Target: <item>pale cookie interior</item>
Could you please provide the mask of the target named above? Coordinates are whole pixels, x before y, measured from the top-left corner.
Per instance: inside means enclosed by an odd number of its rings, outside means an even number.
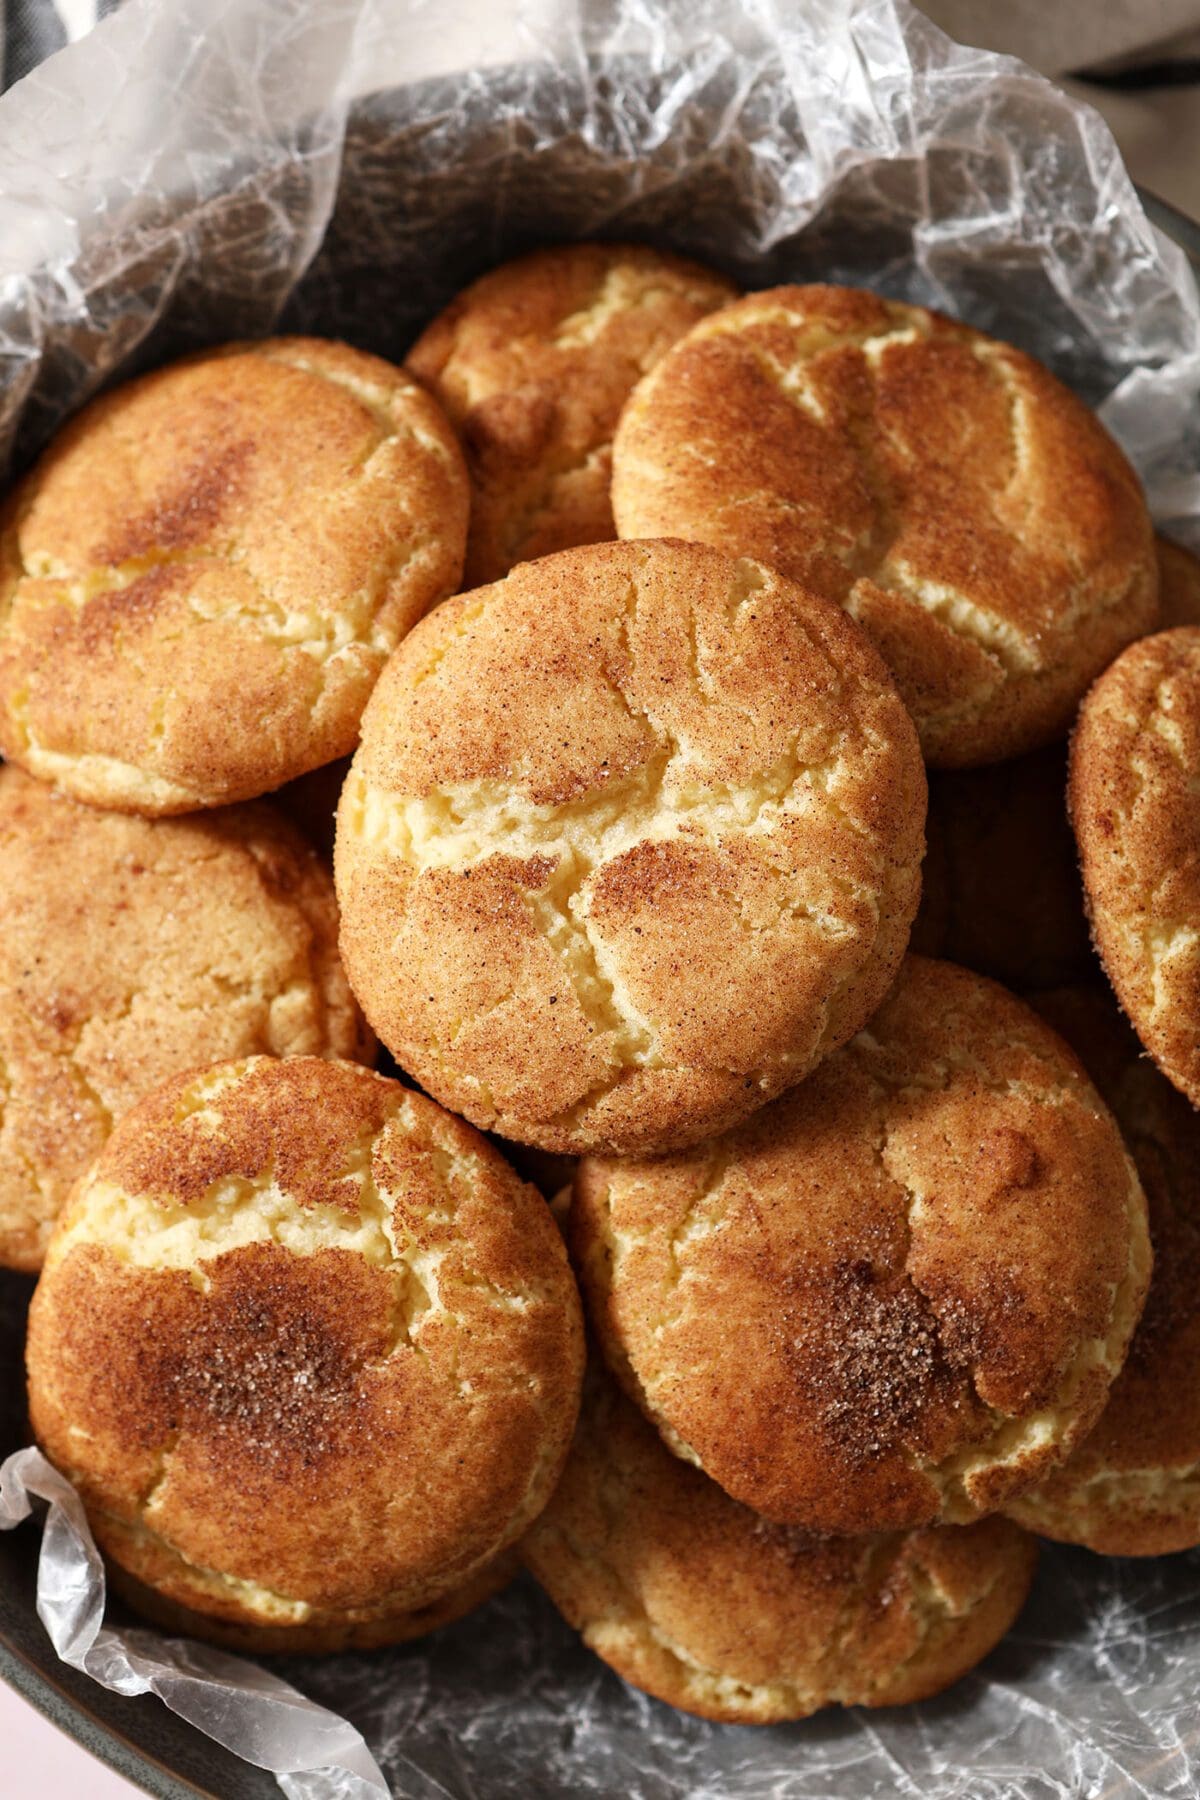
[[[557,1493],[521,1547],[526,1563],[588,1645],[629,1680],[669,1703],[710,1718],[756,1724],[807,1716],[827,1705],[891,1705],[937,1692],[978,1660],[1012,1622],[1028,1588],[1036,1553],[1032,1541],[995,1519],[965,1528],[825,1540],[766,1523],[666,1450],[648,1424],[602,1382],[589,1391],[569,1461]]]
[[[701,322],[644,378],[625,411],[614,444],[613,506],[621,537],[680,536],[758,558],[840,604],[865,628],[891,667],[933,766],[962,766],[1009,757],[1063,733],[1087,684],[1126,643],[1154,625],[1158,581],[1152,528],[1135,473],[1094,416],[1042,366],[1011,347],[928,311],[855,289],[811,286],[755,293]]]
[[[445,607],[401,649],[376,692],[341,803],[337,863],[344,955],[369,1014],[394,1056],[446,1104],[509,1137],[566,1153],[600,1144],[632,1148],[695,1140],[799,1079],[882,999],[905,943],[919,884],[925,785],[911,725],[873,654],[837,613],[752,563],[733,564],[696,546],[614,544],[526,565],[503,584]]]
[[[576,1178],[571,1237],[592,1320],[609,1362],[679,1455],[694,1461],[737,1498],[780,1523],[848,1533],[972,1519],[1040,1480],[1094,1424],[1123,1361],[1145,1297],[1151,1261],[1144,1194],[1112,1119],[1062,1044],[1012,996],[968,972],[910,957],[897,987],[867,1028],[792,1092],[716,1143],[655,1162],[583,1161]]]
[[[40,1444],[80,1487],[103,1548],[167,1600],[236,1624],[289,1627],[398,1618],[470,1583],[537,1515],[556,1479],[574,1422],[582,1357],[579,1311],[560,1239],[542,1203],[470,1129],[395,1083],[344,1064],[256,1059],[167,1083],[123,1121],[61,1221],[32,1310],[29,1359],[32,1417]]]

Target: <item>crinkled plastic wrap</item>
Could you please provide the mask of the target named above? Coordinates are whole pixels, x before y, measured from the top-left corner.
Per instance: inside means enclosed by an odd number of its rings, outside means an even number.
[[[40,1500],[49,1505],[39,1558],[38,1613],[60,1657],[116,1692],[128,1695],[155,1692],[177,1713],[249,1760],[289,1778],[281,1781],[291,1800],[385,1800],[390,1790],[360,1735],[348,1722],[313,1702],[268,1670],[202,1644],[164,1638],[143,1628],[119,1631],[103,1623],[105,1584],[102,1561],[91,1537],[81,1501],[68,1481],[32,1446],[12,1454],[0,1467],[0,1530],[22,1524]]]
[[[948,309],[1037,353],[1098,406],[1142,470],[1159,523],[1200,547],[1200,306],[1184,255],[1148,225],[1102,121],[1013,61],[954,46],[898,0],[799,1],[505,0],[132,0],[89,38],[59,55],[0,103],[0,453],[20,468],[62,417],[103,382],[199,344],[282,327],[332,333],[397,357],[427,316],[478,270],[539,241],[596,234],[646,239],[709,259],[749,284],[819,277],[861,282]],[[1135,1564],[1048,1548],[1026,1615],[981,1670],[938,1701],[898,1712],[838,1714],[771,1730],[707,1726],[631,1692],[584,1650],[527,1581],[432,1640],[390,1652],[280,1664],[300,1689],[359,1726],[395,1793],[409,1800],[549,1800],[587,1794],[654,1800],[855,1800],[867,1796],[1186,1796],[1200,1789],[1200,1554]],[[140,1631],[105,1635],[109,1670],[182,1656],[185,1687],[244,1754],[277,1725],[284,1702],[252,1669],[240,1694],[229,1657],[205,1698],[208,1653],[180,1652]],[[292,1800],[362,1800],[365,1764],[343,1776],[281,1775]],[[95,1604],[67,1564],[61,1527],[47,1546],[47,1603]]]

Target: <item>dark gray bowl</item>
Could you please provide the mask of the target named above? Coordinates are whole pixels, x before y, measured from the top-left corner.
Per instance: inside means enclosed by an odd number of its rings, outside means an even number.
[[[509,191],[503,222],[489,213],[493,192],[485,182],[473,196],[455,191],[453,245],[432,281],[398,292],[398,270],[405,269],[405,217],[388,172],[402,148],[408,178],[424,183],[425,203],[453,178],[452,146],[439,142],[440,130],[470,136],[469,111],[448,88],[437,95],[415,93],[408,125],[374,121],[368,101],[349,141],[339,202],[325,245],[285,317],[287,327],[344,334],[384,355],[400,355],[421,320],[480,268],[537,240],[604,231],[594,192],[582,226],[572,212],[571,181],[596,189],[603,181],[603,154],[593,140],[573,146],[571,166],[549,174],[532,158],[521,164],[520,206]],[[236,1759],[151,1699],[115,1696],[59,1662],[34,1611],[39,1527],[32,1523],[0,1537],[0,1675],[84,1748],[162,1800],[271,1800],[279,1791],[272,1777]],[[869,241],[839,238],[833,254],[822,226],[758,259],[749,250],[735,158],[698,156],[686,179],[665,186],[656,199],[621,213],[620,236],[650,238],[722,263],[751,286],[808,275],[834,261],[842,278],[868,281],[898,247],[873,234]],[[0,1272],[0,1458],[27,1440],[23,1398],[22,1341],[31,1281]],[[561,1667],[579,1657],[581,1682],[596,1679],[595,1665],[537,1594],[519,1589],[494,1605],[520,1617],[527,1636]],[[220,317],[200,323],[176,309],[135,362],[159,361],[196,340],[234,333]],[[302,1687],[353,1715],[354,1668],[343,1658],[319,1672],[313,1664],[290,1664],[286,1672]],[[51,359],[21,444],[19,461],[36,451],[60,414],[62,373]],[[1148,213],[1200,269],[1200,227],[1152,195],[1143,194]],[[487,1613],[447,1632],[437,1671],[453,1685],[456,1631],[487,1632]],[[517,1698],[530,1671],[499,1666],[498,1681]],[[1098,378],[1084,358],[1061,371],[1085,389]],[[1020,316],[1000,307],[998,330],[1018,340],[1023,336]],[[537,1747],[530,1745],[527,1785],[503,1783],[504,1795],[530,1792]],[[382,266],[370,250],[384,237],[392,244],[391,266]],[[455,1747],[448,1733],[444,1779],[453,1780]],[[503,152],[521,162],[521,144],[507,142]],[[401,1672],[405,1651],[388,1652]],[[477,135],[486,140],[490,126],[483,117]]]

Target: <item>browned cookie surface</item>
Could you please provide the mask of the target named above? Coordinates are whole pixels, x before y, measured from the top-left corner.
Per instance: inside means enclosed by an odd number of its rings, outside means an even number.
[[[1028,1590],[1037,1554],[1032,1540],[1003,1520],[863,1538],[821,1539],[764,1521],[666,1449],[649,1425],[605,1380],[591,1378],[563,1481],[521,1548],[529,1568],[591,1648],[631,1683],[679,1708],[716,1720],[757,1724],[805,1716],[827,1705],[890,1705],[932,1696],[971,1668],[1013,1623]]]
[[[552,1491],[574,1426],[582,1364],[580,1308],[560,1237],[544,1203],[472,1129],[398,1084],[346,1063],[258,1058],[184,1075],[160,1087],[122,1120],[61,1218],[31,1309],[28,1355],[31,1418],[40,1445],[80,1490],[101,1549],[166,1601],[252,1631],[285,1628],[359,1641],[464,1588],[530,1524]]]
[[[1153,532],[1137,477],[1095,416],[1041,365],[1011,347],[940,315],[856,289],[809,285],[754,293],[694,327],[638,385],[614,442],[613,508],[621,537],[682,536],[758,559],[843,605],[861,622],[892,669],[933,766],[964,766],[1010,757],[1063,734],[1087,685],[1123,646],[1155,624],[1158,581]]]
[[[291,826],[268,805],[250,804],[185,819],[147,820],[90,808],[11,767],[0,769],[0,1152],[0,1263],[36,1270],[54,1220],[72,1185],[104,1143],[113,1121],[169,1074],[217,1059],[266,1052],[280,1056],[315,1054],[371,1061],[375,1044],[348,987],[337,951],[337,910],[329,872]]]
[[[997,1508],[1060,1462],[1099,1416],[1141,1311],[1151,1267],[1145,1199],[1115,1123],[1069,1050],[1034,1013],[996,984],[953,966],[910,956],[893,992],[860,1033],[801,1084],[735,1130],[697,1149],[652,1161],[583,1159],[575,1181],[570,1236],[590,1316],[611,1366],[676,1447],[745,1504],[782,1523],[848,1534],[968,1519]]]
[[[465,580],[471,586],[497,581],[521,560],[616,537],[610,498],[612,438],[622,408],[636,384],[661,355],[700,318],[737,297],[730,283],[694,263],[660,251],[632,245],[581,243],[536,252],[496,269],[471,285],[429,326],[409,353],[406,367],[434,394],[461,435],[471,472],[472,508]]]
[[[169,1633],[200,1638],[226,1649],[253,1656],[333,1653],[370,1650],[407,1642],[454,1623],[501,1591],[520,1571],[517,1551],[508,1549],[459,1586],[420,1607],[339,1612],[312,1612],[299,1623],[253,1623],[200,1611],[164,1596],[182,1580],[184,1590],[197,1576],[168,1545],[110,1519],[105,1526],[108,1555],[106,1569],[110,1589],[147,1620]],[[141,1570],[141,1579],[128,1573],[130,1565]]]
[[[356,992],[389,1051],[432,1094],[479,1125],[550,1151],[658,1149],[695,1140],[740,1118],[797,1080],[864,1021],[885,993],[902,956],[917,899],[926,785],[913,727],[874,650],[840,611],[751,562],[735,563],[700,545],[599,545],[520,566],[502,584],[454,599],[421,624],[392,659],[373,697],[340,808],[336,871],[343,915],[341,944]]]
[[[1129,648],[1103,675],[1085,699],[1071,745],[1070,804],[1095,942],[1116,995],[1146,1049],[1167,1077],[1195,1104],[1200,1104],[1200,815],[1196,788],[1200,775],[1200,628],[1184,627],[1148,637]]]
[[[94,804],[150,814],[176,813],[253,797],[352,750],[365,700],[390,650],[424,612],[458,585],[469,504],[466,471],[451,429],[431,397],[392,365],[327,339],[281,338],[228,346],[165,367],[98,398],[64,429],[0,514],[0,747],[8,758]]]
[[[1191,1548],[1200,1542],[1200,1116],[1147,1059],[1109,994],[1095,988],[1059,988],[1037,998],[1038,1009],[1079,1053],[1118,1120],[1147,1194],[1155,1262],[1147,1301],[1126,1361],[1099,1421],[1069,1459],[1040,1486],[1013,1503],[1011,1512],[1031,1529],[1112,1555],[1151,1555]]]

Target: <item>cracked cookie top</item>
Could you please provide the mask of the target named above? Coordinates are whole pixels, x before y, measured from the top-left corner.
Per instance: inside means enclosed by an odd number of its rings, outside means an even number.
[[[277,1055],[316,1054],[370,1061],[374,1047],[336,953],[337,911],[330,874],[297,832],[265,804],[249,804],[187,819],[151,821],[87,807],[10,767],[0,769],[0,1185],[0,1264],[36,1270],[53,1222],[72,1185],[104,1143],[113,1121],[169,1074],[219,1058],[265,1052]]]
[[[1169,1080],[1196,1105],[1200,1105],[1200,819],[1196,791],[1200,757],[1200,628],[1183,627],[1142,640],[1125,651],[1097,682],[1081,708],[1071,747],[1069,801],[1095,943],[1117,996],[1145,1048]]]
[[[655,1150],[694,1141],[743,1117],[798,1080],[870,1015],[896,974],[918,898],[925,780],[913,727],[875,651],[840,611],[750,561],[734,562],[703,546],[653,543],[590,546],[519,567],[501,584],[446,602],[401,645],[374,694],[340,806],[336,858],[344,954],[355,991],[387,1047],[432,1095],[480,1125],[553,1152]]]
[[[264,1628],[364,1624],[425,1606],[469,1582],[532,1521],[554,1487],[575,1421],[583,1359],[579,1303],[560,1237],[544,1203],[479,1135],[426,1099],[351,1063],[257,1058],[182,1075],[160,1086],[120,1122],[62,1216],[32,1305],[28,1349],[31,1420],[42,1448],[79,1488],[101,1548],[164,1598],[229,1622]]]
[[[387,655],[419,616],[458,585],[467,525],[468,480],[454,435],[434,401],[397,368],[338,343],[281,337],[207,352],[131,382],[93,402],[58,437],[0,514],[0,746],[5,756],[93,804],[148,814],[176,813],[253,797],[353,749],[363,705]]]
[[[687,260],[644,246],[581,243],[542,250],[508,263],[474,282],[428,327],[407,355],[406,366],[438,400],[462,437],[471,474],[472,504],[464,582],[471,586],[497,581],[521,560],[616,537],[610,497],[612,438],[622,408],[636,384],[670,345],[703,316],[736,298],[736,289],[719,276]]]
[[[926,1698],[955,1681],[985,1655],[1015,1620],[1028,1590],[1036,1560],[1035,1541],[998,1517],[969,1525],[856,1538],[819,1538],[766,1521],[732,1499],[697,1469],[671,1455],[650,1426],[608,1382],[590,1375],[574,1443],[559,1488],[521,1547],[526,1564],[588,1646],[630,1682],[669,1704],[710,1719],[739,1723],[765,1723],[807,1716],[825,1706],[891,1705]]]
[[[951,965],[910,956],[895,989],[864,1030],[798,1087],[736,1130],[691,1152],[648,1162],[585,1159],[576,1174],[569,1234],[590,1316],[611,1366],[677,1450],[764,1517],[820,1531],[855,1533],[972,1519],[1039,1481],[1095,1422],[1123,1360],[1144,1299],[1151,1262],[1144,1195],[1115,1123],[1070,1051],[1034,1013],[994,983]]]
[[[1109,993],[1098,987],[1066,987],[1038,996],[1035,1006],[1076,1049],[1116,1117],[1136,1163],[1148,1200],[1155,1264],[1146,1303],[1124,1365],[1097,1425],[1061,1467],[1006,1509],[1023,1524],[1047,1537],[1078,1543],[1108,1555],[1158,1555],[1200,1545],[1200,1116],[1145,1057]]]
[[[639,385],[626,409],[614,443],[613,507],[621,537],[680,536],[759,559],[843,606],[863,625],[888,663],[916,723],[930,765],[960,766],[1005,759],[1063,734],[1087,685],[1122,647],[1155,623],[1157,579],[1153,532],[1136,475],[1097,418],[1041,365],[1015,349],[937,314],[855,289],[806,285],[752,294],[694,327]]]

